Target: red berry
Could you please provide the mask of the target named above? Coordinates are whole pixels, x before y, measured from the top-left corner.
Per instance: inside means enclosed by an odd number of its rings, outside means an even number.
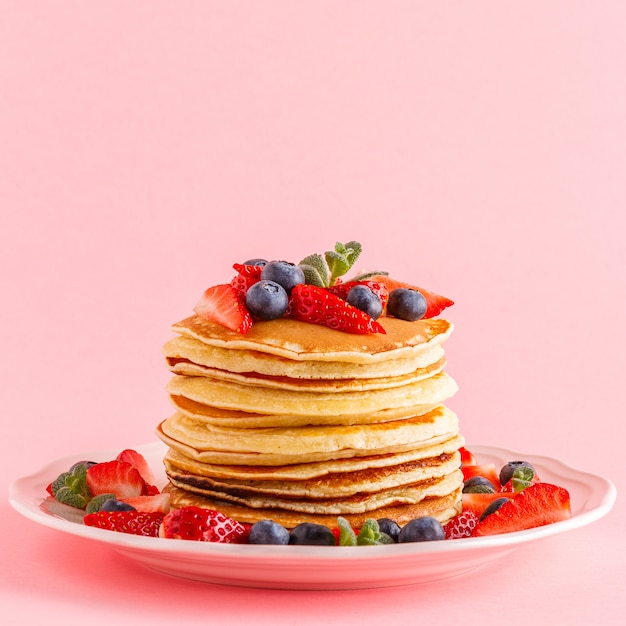
[[[535,483],[517,494],[496,511],[479,522],[471,536],[483,536],[524,530],[564,520],[571,517],[570,496],[567,490],[561,487],[547,483]]]
[[[194,312],[200,317],[224,326],[236,332],[245,333],[250,329],[253,323],[252,317],[246,307],[243,298],[235,288],[228,284],[221,284],[208,288],[194,308]]]
[[[137,511],[144,512],[160,512],[164,514],[168,513],[170,510],[170,495],[167,493],[161,493],[153,495],[144,495],[126,498],[120,498],[121,501],[134,507]]]
[[[262,271],[265,265],[258,265],[242,264],[236,263],[232,266],[238,273],[238,275],[245,277],[259,280]]]
[[[478,465],[475,457],[471,451],[464,447],[460,447],[459,450],[461,457],[461,462],[462,466]]]
[[[244,525],[215,510],[191,506],[171,510],[163,519],[159,536],[167,538],[226,543],[242,543],[248,530]]]
[[[388,297],[388,292],[387,288],[383,283],[367,280],[361,281],[348,281],[350,282],[336,284],[328,288],[328,291],[345,300],[347,298],[348,294],[353,287],[359,285],[367,287],[373,291],[379,298],[384,309],[386,305]]]
[[[86,515],[83,520],[85,525],[123,533],[146,536],[157,537],[162,520],[164,516],[163,513],[157,512],[148,513],[137,511],[127,511],[105,512],[102,511]]]
[[[149,485],[154,485],[156,481],[155,475],[144,457],[138,452],[132,449],[125,449],[117,455],[116,460],[128,462],[138,470],[145,482]]]
[[[147,495],[148,487],[137,468],[125,461],[112,460],[107,462],[98,463],[88,468],[86,476],[86,482],[92,496],[110,493],[114,493],[117,499]]]
[[[473,477],[480,476],[489,480],[497,491],[500,485],[498,470],[494,464],[482,464],[480,465],[464,465],[460,468],[462,469],[464,482]]]
[[[509,496],[505,493],[498,492],[494,493],[462,493],[462,507],[463,511],[472,511],[479,519],[487,507],[492,502],[498,498],[507,497]]]
[[[467,510],[454,517],[444,525],[445,539],[456,539],[468,537],[472,536],[472,532],[478,523],[478,517],[472,510]]]
[[[393,289],[400,288],[412,289],[420,292],[425,299],[427,304],[427,309],[422,319],[432,318],[439,314],[446,308],[453,305],[453,301],[446,297],[405,282],[399,281],[385,275],[371,276],[369,280],[382,283],[386,286],[390,293]]]
[[[385,329],[368,315],[350,305],[346,301],[323,288],[307,284],[300,284],[293,288],[291,295],[290,305],[288,313],[292,318],[302,321],[326,326],[330,328],[356,334],[385,333]]]

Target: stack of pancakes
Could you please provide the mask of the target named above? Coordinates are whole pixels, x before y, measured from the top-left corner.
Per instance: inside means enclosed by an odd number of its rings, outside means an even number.
[[[244,335],[194,315],[172,326],[177,335],[163,347],[172,376],[167,389],[177,412],[159,425],[157,433],[169,448],[164,460],[173,507],[193,505],[217,509],[239,521],[251,523],[270,518],[290,529],[302,522],[317,522],[334,528],[340,515],[357,528],[368,518],[392,518],[401,525],[414,518],[429,514],[444,522],[460,511],[462,480],[459,449],[463,444],[456,415],[443,404],[458,388],[446,372],[442,344],[452,331],[451,323],[441,318],[408,322],[389,317],[378,318],[387,334],[356,335],[285,318],[256,324]]]

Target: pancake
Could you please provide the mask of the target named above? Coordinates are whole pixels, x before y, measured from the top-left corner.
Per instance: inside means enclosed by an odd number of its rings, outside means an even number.
[[[367,519],[389,517],[401,525],[417,517],[429,514],[443,522],[460,512],[462,481],[459,449],[464,443],[456,416],[444,403],[458,391],[455,381],[447,374],[443,344],[454,328],[449,321],[436,318],[410,322],[384,316],[378,319],[386,333],[356,335],[287,318],[255,323],[244,335],[193,315],[171,326],[177,336],[166,343],[162,351],[172,376],[166,388],[176,412],[158,425],[157,434],[169,447],[164,461],[173,507],[193,505],[212,508],[245,523],[271,519],[289,528],[306,521],[337,527],[337,516],[345,517],[356,529]]]
[[[337,514],[318,514],[290,511],[277,508],[255,508],[245,505],[240,505],[201,495],[187,489],[180,489],[169,483],[163,491],[170,494],[173,507],[196,506],[215,509],[232,518],[250,524],[266,519],[270,519],[290,529],[303,522],[322,524],[330,528],[337,528]],[[342,515],[356,530],[374,515],[376,519],[387,518],[394,520],[401,526],[413,519],[424,516],[432,516],[443,524],[461,511],[461,488],[445,496],[424,498],[417,503],[387,506],[362,513]]]

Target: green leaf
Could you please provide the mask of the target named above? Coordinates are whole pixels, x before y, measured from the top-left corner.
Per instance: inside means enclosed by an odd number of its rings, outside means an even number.
[[[101,508],[105,501],[116,498],[115,494],[111,493],[106,494],[102,494],[94,497],[87,503],[86,508],[86,514],[94,513],[100,511]]]
[[[373,519],[367,519],[363,525],[357,537],[357,545],[376,545],[389,544],[393,543],[393,539],[386,534],[381,532],[377,520]]]
[[[87,485],[86,480],[87,467],[83,464],[78,464],[72,472],[63,472],[52,482],[51,489],[54,497],[60,502],[74,507],[83,509],[91,499],[91,494]]]
[[[308,284],[312,284],[321,287],[327,287],[329,284],[329,269],[323,256],[319,254],[312,254],[303,259],[299,264],[305,275],[305,282]]]
[[[513,488],[515,492],[522,491],[532,484],[535,474],[532,468],[525,466],[520,466],[514,470],[511,479]]]
[[[340,532],[339,541],[339,546],[357,546],[357,538],[355,533],[346,519],[342,517],[338,517],[338,524]]]
[[[351,280],[357,281],[361,281],[366,280],[375,276],[387,276],[390,274],[385,271],[370,271],[358,275]]]

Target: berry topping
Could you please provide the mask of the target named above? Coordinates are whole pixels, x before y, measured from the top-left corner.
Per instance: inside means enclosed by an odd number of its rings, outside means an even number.
[[[499,485],[499,475],[495,465],[490,463],[491,464],[481,464],[464,466],[460,467],[463,473],[464,481],[466,481],[473,477],[478,476],[482,477],[488,480],[494,487]]]
[[[382,518],[377,520],[378,522],[380,532],[388,536],[396,543],[398,542],[398,537],[401,529],[399,525],[395,521],[388,518]]]
[[[163,517],[163,513],[147,513],[136,511],[102,511],[86,515],[83,520],[85,525],[108,530],[130,534],[154,537],[158,536],[159,530]]]
[[[533,466],[529,462],[523,461],[510,461],[501,468],[499,478],[501,484],[504,490],[514,492],[521,491],[532,484],[538,481],[537,474]]]
[[[260,276],[262,280],[272,281],[282,286],[287,293],[291,293],[292,289],[297,285],[305,283],[305,276],[303,271],[298,265],[285,261],[272,261],[266,264],[262,269]]]
[[[351,288],[347,296],[346,301],[351,305],[369,315],[372,319],[376,320],[382,313],[383,307],[380,298],[367,286],[357,284]]]
[[[125,449],[117,455],[116,460],[127,462],[136,468],[145,482],[149,485],[154,485],[156,481],[155,475],[143,455],[132,449]]]
[[[427,303],[427,308],[425,313],[423,319],[431,318],[436,316],[441,313],[444,309],[454,304],[454,302],[448,298],[414,285],[394,279],[382,273],[371,273],[367,275],[368,279],[385,284],[389,292],[397,288],[403,288],[418,291],[425,299]],[[354,280],[360,280],[364,276],[359,276]]]
[[[394,317],[408,321],[416,321],[424,317],[427,309],[427,303],[423,295],[418,291],[410,289],[400,288],[392,290],[389,294],[387,305],[387,313]]]
[[[480,522],[488,516],[496,512],[504,503],[509,501],[509,498],[504,496],[495,499],[490,502],[484,510],[479,518]]]
[[[496,491],[493,483],[488,479],[482,476],[474,476],[464,481],[463,493],[493,493]]]
[[[121,499],[123,503],[131,506],[136,510],[143,512],[155,512],[168,513],[170,510],[170,495],[167,493],[160,493],[152,495],[144,495],[133,497],[123,498]]]
[[[93,496],[104,494],[115,494],[117,499],[128,498],[147,494],[147,485],[137,468],[125,461],[112,460],[107,462],[99,463],[89,468],[86,475],[86,482],[90,491]]]
[[[264,267],[269,262],[265,259],[261,258],[253,258],[255,259],[250,259],[244,262],[243,266],[255,266]]]
[[[289,531],[281,525],[271,520],[263,520],[253,524],[250,529],[248,537],[249,544],[262,544],[285,545],[289,544]]]
[[[426,541],[441,540],[445,539],[445,535],[442,524],[435,518],[428,516],[424,516],[410,521],[402,527],[398,537],[398,543],[419,542]]]
[[[385,333],[384,328],[367,314],[357,309],[342,299],[325,289],[311,285],[297,285],[292,292],[289,313],[291,317],[298,320],[321,325],[346,332],[358,334],[363,334],[375,332]]]
[[[497,511],[484,518],[474,529],[472,536],[483,536],[523,530],[549,524],[571,518],[570,499],[568,491],[564,488],[547,483],[535,483],[517,494],[511,499],[503,504]]]
[[[244,525],[215,510],[191,506],[171,510],[163,519],[159,533],[161,537],[177,539],[225,543],[238,543],[247,537],[247,530]]]
[[[294,527],[290,533],[289,544],[294,545],[325,545],[332,546],[336,545],[336,541],[335,536],[331,530],[327,527],[316,523],[304,522]]]
[[[457,539],[470,537],[474,529],[478,523],[478,518],[474,512],[470,510],[467,510],[457,515],[444,525],[445,539]]]
[[[115,498],[107,498],[100,507],[100,511],[108,512],[123,511],[133,511],[138,510],[133,506],[125,502],[120,501]],[[96,498],[105,497],[107,496],[99,496]]]
[[[229,284],[220,284],[207,289],[200,300],[194,308],[194,312],[200,317],[224,326],[236,332],[244,333],[251,328],[253,321],[239,292]]]
[[[277,319],[283,316],[287,310],[289,303],[289,297],[283,287],[276,282],[263,279],[251,285],[246,294],[245,299],[246,305],[250,313],[256,318],[262,320],[270,320]]]

